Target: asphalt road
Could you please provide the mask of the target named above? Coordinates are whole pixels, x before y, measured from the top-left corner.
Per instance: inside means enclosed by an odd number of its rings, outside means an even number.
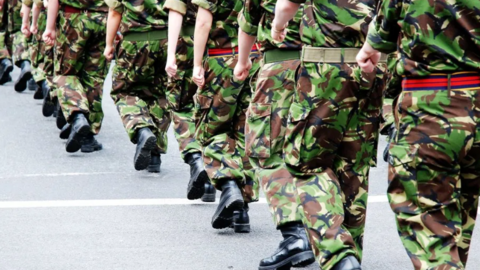
[[[231,229],[215,230],[211,228],[210,221],[216,204],[193,204],[185,199],[190,168],[181,159],[173,133],[169,133],[169,153],[162,156],[162,171],[159,175],[135,171],[132,164],[135,147],[129,142],[113,103],[108,94],[112,81],[106,80],[104,103],[105,118],[101,134],[96,138],[104,145],[104,150],[91,154],[66,154],[63,140],[58,139],[58,132],[53,118],[44,118],[41,114],[41,102],[33,100],[31,92],[15,93],[12,82],[0,87],[0,207],[0,270],[129,269],[215,270],[228,269],[250,270],[257,269],[260,259],[269,255],[275,250],[281,237],[274,227],[266,204],[262,202],[251,205],[250,215],[252,232],[248,234],[235,234]],[[385,198],[387,166],[379,157],[379,166],[371,170],[369,208],[368,212],[363,270],[400,270],[413,269],[398,237],[393,217]],[[471,254],[480,254],[480,238],[477,225]],[[479,269],[480,257],[471,255],[468,269]],[[319,269],[315,264],[303,269]],[[385,144],[382,139],[378,150],[382,150]],[[15,69],[14,78],[19,73]]]

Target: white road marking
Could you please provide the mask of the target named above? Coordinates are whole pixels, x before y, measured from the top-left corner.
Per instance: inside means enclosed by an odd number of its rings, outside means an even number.
[[[68,173],[55,173],[35,174],[24,174],[16,175],[4,176],[0,176],[0,179],[22,178],[45,177],[55,177],[76,176],[84,176],[101,175],[122,174],[130,174],[127,172],[88,172],[90,173],[82,172],[72,172]]]
[[[164,198],[162,199],[118,199],[96,200],[62,200],[28,201],[0,201],[0,209],[34,208],[44,208],[67,207],[94,207],[117,206],[152,206],[175,205],[193,205],[214,204],[218,204],[218,200],[214,203],[206,203],[199,200],[193,201],[181,198]],[[387,202],[386,196],[369,196],[369,203],[378,203]],[[265,204],[266,200],[262,198],[257,203]]]

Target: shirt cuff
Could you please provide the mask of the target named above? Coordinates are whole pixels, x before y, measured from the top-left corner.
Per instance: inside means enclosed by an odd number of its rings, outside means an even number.
[[[116,11],[116,12],[123,13],[123,6],[121,2],[117,0],[105,0],[105,2],[109,8],[110,8]]]
[[[396,40],[393,42],[382,38],[382,34],[378,31],[374,23],[374,21],[373,20],[369,27],[368,35],[367,36],[367,40],[366,40],[374,49],[387,54],[394,52],[397,50],[397,45]],[[389,36],[388,33],[385,33],[385,36]]]
[[[183,15],[185,15],[187,10],[187,7],[185,3],[179,0],[166,0],[165,4],[164,5],[164,9],[167,9],[175,11]]]
[[[198,6],[199,7],[203,8],[210,11],[211,13],[215,13],[216,11],[216,4],[213,3],[207,0],[192,0],[192,3]]]
[[[258,26],[256,25],[254,25],[248,22],[242,13],[240,15],[239,13],[238,20],[239,26],[242,31],[251,36],[257,36],[258,30]]]
[[[302,4],[306,2],[306,0],[289,0],[290,2],[298,4]]]
[[[29,7],[32,7],[33,3],[33,1],[31,0],[23,0],[22,3]]]

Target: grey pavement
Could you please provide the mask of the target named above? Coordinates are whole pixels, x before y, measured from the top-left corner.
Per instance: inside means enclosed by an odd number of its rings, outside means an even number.
[[[252,229],[251,234],[235,234],[231,229],[215,230],[211,228],[210,221],[216,204],[173,204],[131,205],[23,208],[17,207],[0,209],[0,270],[127,269],[218,270],[229,269],[250,270],[257,269],[260,259],[269,255],[275,250],[282,236],[275,229],[266,203],[251,204],[250,216]],[[0,202],[55,201],[61,205],[63,201],[82,200],[185,199],[190,168],[181,159],[173,134],[170,129],[168,154],[162,156],[162,171],[159,175],[135,171],[132,164],[135,147],[129,141],[113,103],[108,94],[112,81],[106,80],[104,102],[105,118],[101,134],[96,138],[104,145],[104,151],[90,154],[66,154],[64,147],[65,141],[59,140],[54,118],[46,118],[41,115],[41,101],[33,101],[33,92],[15,93],[12,82],[0,87]],[[387,167],[379,156],[379,166],[371,170],[370,193],[376,199],[369,203],[363,269],[370,270],[401,270],[413,268],[398,238],[392,212],[384,199],[387,182]],[[472,254],[480,253],[480,240],[478,226],[474,236]],[[479,269],[480,257],[471,255],[468,269]],[[382,140],[379,146],[379,155],[386,143]],[[304,269],[320,269],[316,263]],[[12,75],[16,78],[18,69]]]

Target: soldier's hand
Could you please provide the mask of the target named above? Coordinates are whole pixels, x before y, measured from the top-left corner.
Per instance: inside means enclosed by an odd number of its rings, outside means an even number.
[[[283,42],[286,36],[288,23],[282,27],[278,27],[275,22],[275,19],[272,23],[271,37],[276,41],[279,42]]]
[[[381,55],[381,53],[372,48],[370,44],[366,41],[364,45],[356,57],[357,62],[363,72],[370,73],[374,71],[380,59]]]
[[[167,73],[169,77],[175,77],[177,72],[176,57],[169,54],[167,58],[167,60],[165,70]]]
[[[4,0],[0,0],[0,10],[4,9],[3,8],[4,2]]]
[[[201,66],[194,66],[192,79],[196,85],[200,88],[204,88],[203,87],[205,83],[204,72],[205,74],[203,67]]]
[[[37,25],[33,25],[33,23],[30,27],[30,31],[31,33],[36,35],[38,32],[38,27]]]
[[[23,23],[21,27],[21,31],[28,39],[31,35],[31,33],[29,28],[28,25],[24,24]]]
[[[55,29],[46,29],[42,36],[42,38],[47,45],[52,46],[54,45],[56,38],[56,34]]]
[[[234,71],[234,75],[237,80],[245,81],[248,76],[250,70],[252,66],[252,63],[250,59],[247,59],[249,60],[245,63],[241,63],[240,60],[235,67]]]
[[[105,48],[104,53],[104,55],[108,61],[111,61],[112,60],[114,56],[115,50],[114,46],[108,46],[108,44]]]

